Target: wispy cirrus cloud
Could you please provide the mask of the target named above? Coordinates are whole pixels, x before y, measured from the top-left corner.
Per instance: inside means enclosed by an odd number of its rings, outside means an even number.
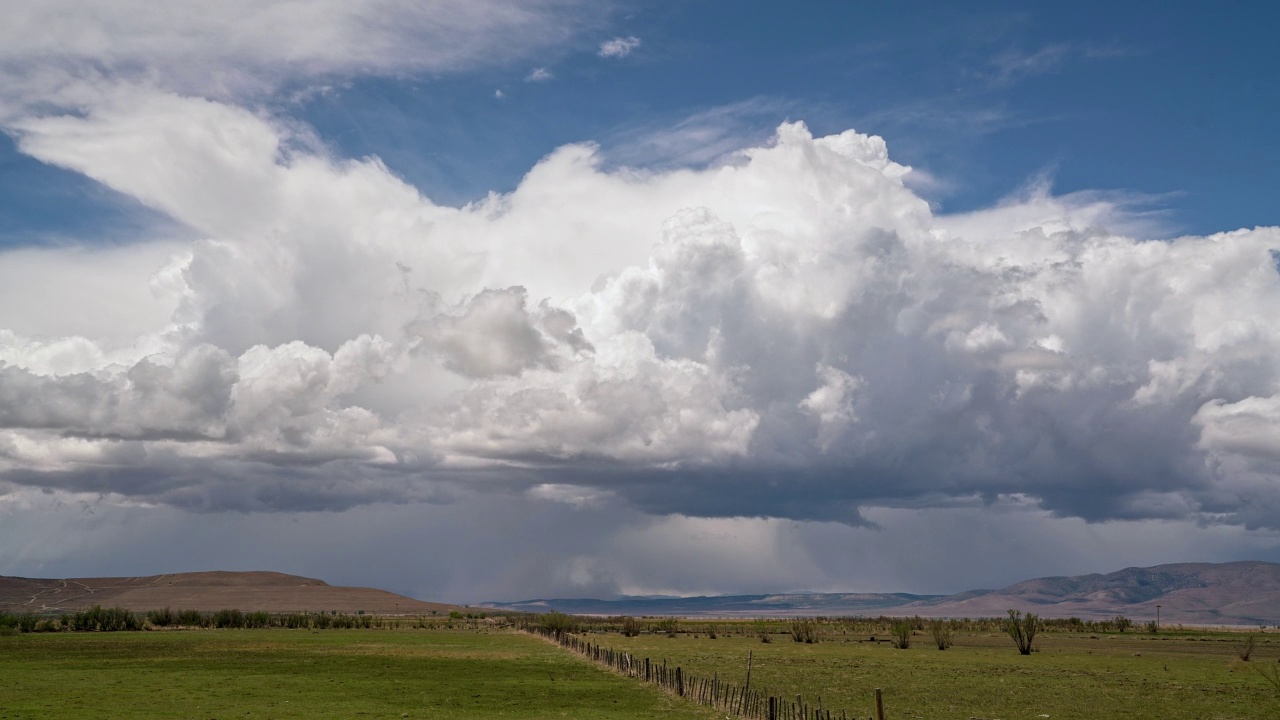
[[[740,150],[760,143],[771,135],[779,122],[800,109],[796,104],[781,98],[759,97],[719,106],[697,109],[674,121],[666,120],[629,127],[619,131],[606,141],[606,155],[612,162],[647,167],[696,166],[723,160]]]
[[[518,3],[483,0],[461,3],[444,0],[322,0],[302,6],[283,0],[206,3],[184,0],[157,5],[142,0],[102,3],[79,0],[23,1],[6,9],[5,23],[0,28],[0,64],[6,68],[6,85],[32,95],[64,74],[89,82],[123,78],[213,97],[265,92],[286,80],[409,72],[449,72],[509,63],[558,45],[582,30],[594,26],[610,13],[610,5],[576,0],[534,0]]]
[[[1010,48],[991,58],[987,69],[980,73],[991,86],[998,88],[1008,87],[1036,76],[1062,71],[1072,62],[1110,59],[1129,56],[1134,52],[1119,47],[1067,42],[1047,44],[1033,51]]]

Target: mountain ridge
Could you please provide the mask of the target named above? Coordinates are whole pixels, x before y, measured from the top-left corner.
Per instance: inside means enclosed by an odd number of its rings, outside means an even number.
[[[1280,624],[1280,564],[1261,561],[1235,561],[1224,563],[1177,563],[1146,567],[1131,567],[1109,573],[1034,578],[997,589],[976,589],[948,595],[928,595],[904,593],[784,593],[656,599],[622,598],[610,600],[560,598],[481,604],[494,609],[545,612],[550,609],[577,614],[608,615],[668,615],[734,617],[821,615],[918,615],[926,617],[1001,617],[1009,608],[1053,617],[1108,618],[1123,614],[1142,621],[1160,616],[1162,622],[1194,624]]]
[[[48,613],[82,610],[92,606],[120,607],[137,612],[164,608],[215,611],[225,609],[276,612],[362,612],[389,615],[432,614],[457,610],[460,606],[422,601],[375,588],[334,586],[317,579],[268,571],[206,571],[147,576],[49,579],[0,576],[0,611]]]

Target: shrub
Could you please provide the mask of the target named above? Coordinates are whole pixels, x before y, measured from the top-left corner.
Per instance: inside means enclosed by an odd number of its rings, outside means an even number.
[[[659,621],[656,626],[659,631],[664,633],[670,638],[675,638],[679,629],[679,625],[677,619],[672,617],[668,617]]]
[[[640,621],[633,617],[628,616],[622,618],[621,625],[621,633],[627,637],[635,637],[640,634],[642,627]]]
[[[147,612],[147,621],[152,625],[158,627],[168,627],[177,624],[177,616],[167,607],[162,610],[152,610]]]
[[[1123,633],[1129,628],[1132,627],[1132,620],[1122,615],[1117,615],[1112,621],[1112,623],[1118,632]]]
[[[241,611],[237,609],[223,609],[214,613],[212,620],[213,627],[218,628],[241,628],[245,627],[245,614]]]
[[[577,632],[578,628],[578,623],[572,616],[559,612],[553,611],[539,616],[539,625],[552,633],[559,634]]]
[[[1252,654],[1256,647],[1255,637],[1250,635],[1240,644],[1236,646],[1235,650],[1240,660],[1246,662],[1250,660]]]
[[[18,635],[20,633],[18,616],[4,612],[0,612],[0,637],[10,637]]]
[[[273,625],[272,618],[268,612],[260,611],[245,614],[243,627],[250,628],[266,628]]]
[[[1159,634],[1159,624],[1155,620],[1151,620],[1146,622],[1144,627],[1148,633],[1153,634]]]
[[[203,627],[207,626],[208,622],[205,615],[199,611],[189,609],[180,611],[176,614],[176,625],[186,627]]]
[[[950,625],[947,621],[939,619],[929,621],[929,631],[936,645],[939,650],[947,650],[952,644],[953,633]]]
[[[141,630],[142,624],[138,618],[129,611],[123,608],[109,608],[105,609],[100,606],[94,606],[87,610],[75,613],[69,616],[64,616],[64,624],[72,630],[83,631],[99,631],[103,632]]]
[[[911,620],[902,619],[891,622],[890,630],[893,640],[894,647],[898,649],[908,649],[910,645],[910,640],[913,628],[913,624]]]
[[[1275,691],[1277,698],[1280,698],[1280,665],[1276,664],[1268,665],[1255,665],[1254,668]]]
[[[797,619],[790,622],[790,633],[793,641],[811,644],[815,642],[816,625],[811,619]]]
[[[1030,655],[1034,638],[1041,628],[1041,622],[1038,616],[1028,612],[1024,617],[1020,611],[1009,609],[1008,617],[1004,622],[1004,630],[1014,641],[1021,655]]]

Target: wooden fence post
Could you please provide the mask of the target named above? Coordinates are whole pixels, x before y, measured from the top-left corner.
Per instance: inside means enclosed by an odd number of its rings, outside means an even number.
[[[878,720],[884,720],[884,714],[882,698],[882,693],[880,688],[876,688],[875,691],[876,716]]]

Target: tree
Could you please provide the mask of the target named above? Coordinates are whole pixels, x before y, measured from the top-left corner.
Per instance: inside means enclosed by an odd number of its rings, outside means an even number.
[[[1005,632],[1014,640],[1021,655],[1030,655],[1035,635],[1043,628],[1040,619],[1037,615],[1028,612],[1024,615],[1019,611],[1010,608],[1008,612],[1008,617],[1003,623]]]
[[[1122,615],[1118,615],[1112,620],[1112,624],[1114,625],[1118,632],[1123,633],[1130,627],[1133,625],[1132,620]]]

